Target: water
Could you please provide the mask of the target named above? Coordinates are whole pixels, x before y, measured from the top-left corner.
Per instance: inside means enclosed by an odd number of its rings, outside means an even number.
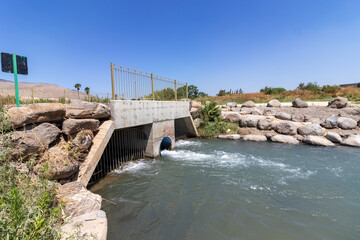
[[[346,147],[326,148],[301,145],[293,146],[282,144],[216,140],[196,140],[191,141],[178,141],[174,151],[164,151],[161,158],[148,161],[144,160],[130,164],[121,171],[105,178],[92,189],[109,201],[103,201],[103,209],[107,214],[109,222],[108,239],[194,239],[198,240],[225,239],[309,239],[360,239],[360,149]]]

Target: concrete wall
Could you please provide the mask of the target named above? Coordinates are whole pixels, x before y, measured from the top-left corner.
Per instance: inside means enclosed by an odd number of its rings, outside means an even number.
[[[190,116],[189,109],[189,102],[181,101],[143,101],[121,100],[113,100],[110,102],[111,114],[111,118],[115,123],[117,129],[121,128],[139,126],[168,120],[172,120],[180,118],[188,117]]]
[[[160,146],[162,141],[165,137],[169,137],[171,141],[171,149],[173,149],[175,144],[175,125],[174,120],[165,120],[167,121],[157,122],[153,123],[152,125],[148,126],[150,128],[147,145],[145,152],[145,156],[150,157],[156,157],[160,155]]]

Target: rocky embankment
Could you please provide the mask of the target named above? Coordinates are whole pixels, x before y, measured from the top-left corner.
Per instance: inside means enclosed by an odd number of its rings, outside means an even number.
[[[343,145],[356,147],[360,147],[360,107],[353,106],[349,108],[347,98],[337,97],[328,103],[327,107],[315,106],[308,106],[309,104],[297,98],[293,103],[291,107],[284,107],[278,100],[274,99],[268,102],[266,106],[260,106],[251,101],[246,102],[242,105],[235,102],[230,102],[225,105],[218,105],[221,109],[221,116],[227,121],[239,124],[238,134],[224,135],[217,136],[218,138],[229,139],[241,139],[247,141],[268,141],[291,144],[297,144],[301,143],[320,146],[330,146]],[[191,114],[194,119],[194,122],[197,126],[201,121],[199,118],[202,105],[198,102],[193,101],[191,105]]]
[[[47,178],[58,181],[57,192],[58,200],[65,203],[64,212],[69,218],[62,228],[64,232],[71,234],[76,230],[75,225],[79,223],[82,224],[81,233],[92,233],[96,235],[98,239],[106,239],[107,229],[107,221],[105,212],[101,211],[101,205],[102,199],[100,195],[94,194],[87,190],[81,183],[76,181],[79,169],[91,147],[93,139],[103,121],[110,118],[110,111],[109,107],[103,104],[85,102],[74,100],[71,104],[43,103],[11,108],[8,111],[9,119],[14,130],[12,136],[12,143],[14,147],[13,158],[18,160],[17,167],[22,173],[29,174],[44,174],[44,168]],[[24,164],[30,162],[31,160],[32,164]],[[33,167],[28,168],[29,165]]]

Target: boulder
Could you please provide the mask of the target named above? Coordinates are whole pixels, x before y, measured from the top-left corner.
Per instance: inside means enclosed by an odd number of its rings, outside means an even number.
[[[241,115],[239,113],[231,112],[226,112],[228,113],[224,113],[224,118],[225,120],[230,122],[237,123],[240,121]]]
[[[63,120],[65,116],[65,108],[63,104],[55,103],[38,103],[20,107],[14,107],[9,109],[7,113],[10,117],[9,121],[11,121],[12,127],[16,128],[31,124],[46,122],[54,122]]]
[[[86,130],[97,131],[100,124],[100,121],[96,119],[68,119],[64,121],[62,125],[62,132],[68,135],[74,134],[79,132],[82,130]]]
[[[294,115],[293,113],[291,120],[297,122],[303,122],[304,120],[304,115],[296,113]]]
[[[261,130],[271,130],[272,128],[273,122],[271,120],[267,119],[259,119],[257,123],[257,128]]]
[[[72,100],[72,102],[66,106],[66,118],[71,118],[82,119],[86,118],[99,119],[106,119],[110,118],[111,114],[110,109],[109,107],[103,104],[91,102],[87,102],[78,100]]]
[[[315,124],[321,124],[323,121],[319,118],[308,118],[306,122],[309,122]]]
[[[263,111],[263,115],[266,116],[275,116],[276,115],[276,111],[275,111],[271,109],[266,109]]]
[[[245,135],[241,138],[245,141],[254,141],[258,142],[267,141],[267,137],[264,135]]]
[[[21,157],[25,160],[33,154],[38,154],[44,151],[52,143],[56,140],[60,133],[60,129],[54,125],[49,123],[43,123],[30,130],[18,131],[14,132],[12,136],[12,142],[15,147],[15,151],[13,152],[13,156],[17,157]]]
[[[76,134],[76,136],[71,142],[73,146],[76,150],[81,152],[88,149],[91,145],[92,144],[92,140],[94,137],[94,136],[91,130],[81,130],[80,132]]]
[[[304,138],[304,136],[300,135],[296,135],[295,138],[300,142],[302,142]]]
[[[192,100],[190,103],[190,109],[193,108],[200,108],[198,109],[202,108],[202,104],[200,102]]]
[[[333,129],[338,127],[338,121],[336,116],[334,115],[333,115],[330,117],[325,118],[323,122],[321,124],[322,127],[329,129]]]
[[[253,115],[262,115],[263,113],[264,112],[256,108],[253,108],[253,111],[251,111],[252,116]]]
[[[251,114],[251,112],[253,112],[255,108],[242,107],[240,110],[240,113],[243,114]]]
[[[302,126],[298,128],[298,133],[302,135],[310,135],[323,136],[324,134],[324,132],[322,128],[319,124],[308,124],[303,126]]]
[[[68,222],[61,226],[61,230],[64,234],[60,240],[73,239],[73,236],[76,236],[76,239],[90,239],[94,239],[89,236],[95,236],[94,240],[95,239],[100,240],[107,240],[107,231],[108,225],[105,211],[99,210],[96,211],[90,212],[73,218]]]
[[[239,128],[237,133],[241,135],[241,136],[246,135],[264,135],[264,131],[267,131],[265,130],[260,130],[256,128]]]
[[[350,118],[343,117],[339,117],[338,120],[338,126],[342,129],[346,129],[344,130],[351,129],[355,129],[357,125],[357,122],[354,120]]]
[[[342,143],[344,145],[356,147],[360,147],[360,135],[351,134],[351,135],[347,136],[349,137],[345,139]]]
[[[275,127],[273,127],[276,132],[281,134],[290,135],[295,135],[297,132],[297,127],[291,122],[287,121],[283,121],[276,124]]]
[[[347,98],[341,97],[336,97],[336,98],[328,102],[328,107],[333,108],[343,108],[347,106],[348,100]]]
[[[55,180],[66,179],[72,176],[79,171],[79,163],[76,161],[70,158],[68,150],[63,144],[62,148],[60,144],[59,146],[55,146],[46,151],[40,160],[40,163],[34,167],[34,173],[41,174],[44,170],[44,164],[48,164],[48,168],[46,171],[46,176],[50,179]]]
[[[308,104],[306,102],[299,98],[295,99],[292,103],[292,106],[298,108],[307,108],[308,106]]]
[[[236,112],[240,112],[241,110],[241,108],[239,107],[234,107],[230,108],[231,111]]]
[[[278,135],[280,134],[273,136],[271,137],[271,141],[275,142],[291,144],[299,144],[299,141],[295,138],[291,136],[285,135]]]
[[[57,189],[57,197],[65,203],[64,212],[69,216],[74,217],[82,215],[91,212],[100,210],[101,206],[102,198],[100,195],[92,193],[88,190],[78,181],[73,181],[75,182],[70,182],[65,184],[61,186]]]
[[[227,105],[226,106],[233,108],[233,107],[237,107],[237,102],[229,102],[225,104]]]
[[[190,113],[193,119],[196,119],[200,117],[200,109],[198,108],[193,108],[195,107],[191,108]]]
[[[327,134],[325,136],[327,139],[334,143],[340,143],[342,142],[342,138],[341,137],[338,133],[332,132],[327,132]]]
[[[278,112],[280,113],[276,113],[275,117],[279,119],[286,120],[291,120],[292,118],[293,117],[289,114],[284,112]]]
[[[335,144],[324,137],[320,136],[307,135],[303,140],[303,142],[311,145],[322,146],[335,146]]]
[[[217,137],[221,139],[225,139],[236,140],[240,139],[241,136],[238,134],[227,134],[229,135],[223,134],[225,135],[218,135]]]
[[[248,101],[244,103],[243,102],[242,107],[252,108],[255,107],[255,103],[252,101]]]
[[[360,127],[360,119],[357,124],[358,127]]]
[[[276,99],[274,99],[270,100],[267,104],[267,107],[281,107],[281,105],[280,101]]]
[[[266,117],[254,115],[243,115],[245,116],[240,116],[240,118],[239,123],[240,127],[257,127],[257,124],[258,120],[263,118],[263,119]]]

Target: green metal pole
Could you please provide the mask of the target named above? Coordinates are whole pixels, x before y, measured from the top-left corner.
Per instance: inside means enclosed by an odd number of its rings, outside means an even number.
[[[19,98],[18,80],[17,73],[17,67],[16,54],[12,54],[13,56],[13,67],[14,73],[15,87],[16,101],[17,107],[20,107]]]

